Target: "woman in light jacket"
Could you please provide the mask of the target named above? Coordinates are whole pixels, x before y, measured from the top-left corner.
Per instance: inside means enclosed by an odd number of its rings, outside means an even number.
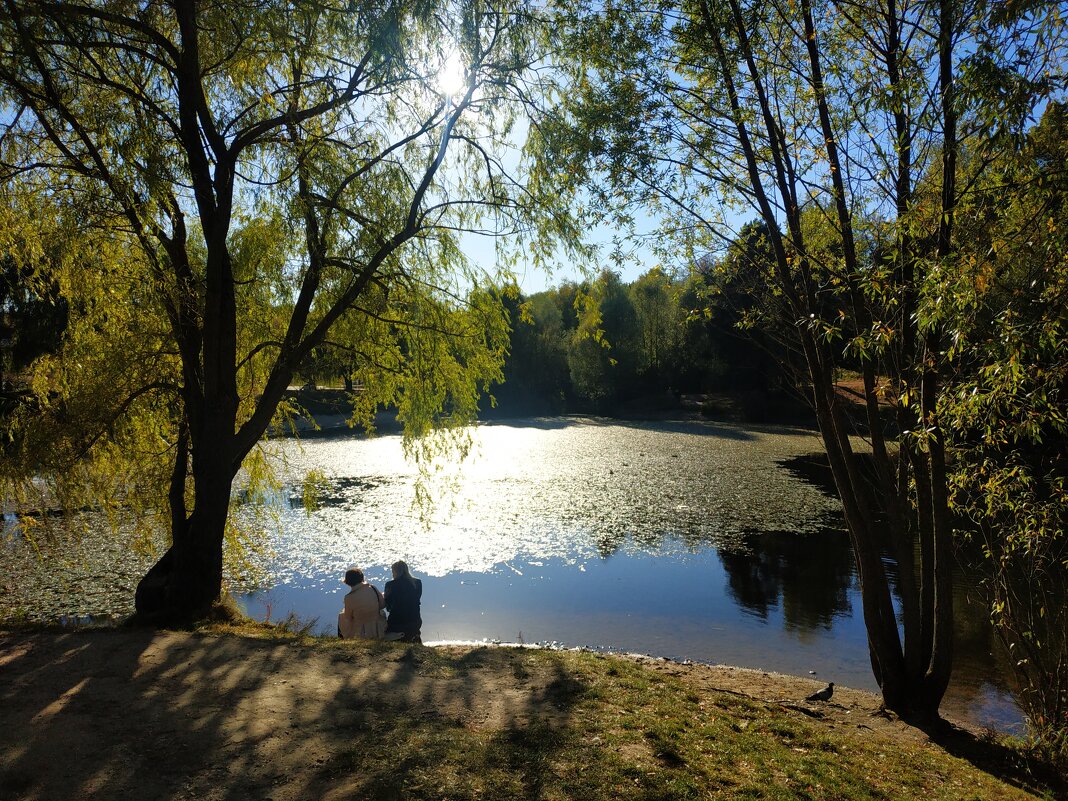
[[[338,636],[344,638],[357,638],[380,639],[385,635],[386,621],[383,613],[384,603],[383,595],[376,588],[365,581],[363,571],[354,567],[346,571],[344,581],[351,589],[344,597],[344,607],[338,617]]]

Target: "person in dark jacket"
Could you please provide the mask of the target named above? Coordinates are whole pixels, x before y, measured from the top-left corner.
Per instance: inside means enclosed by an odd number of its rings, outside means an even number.
[[[385,584],[384,592],[385,606],[389,613],[386,632],[386,639],[400,639],[407,642],[421,643],[421,627],[420,604],[422,589],[421,581],[412,577],[408,565],[403,561],[397,561],[392,566],[393,579]]]

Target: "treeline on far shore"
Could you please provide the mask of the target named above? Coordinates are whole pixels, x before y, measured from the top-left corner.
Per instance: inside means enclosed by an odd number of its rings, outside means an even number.
[[[656,266],[629,284],[608,269],[592,280],[570,282],[527,296],[510,286],[501,292],[511,321],[510,350],[503,370],[504,382],[492,390],[493,406],[482,404],[485,416],[523,414],[554,414],[577,412],[627,416],[661,412],[686,407],[714,417],[730,417],[755,422],[808,419],[809,414],[789,367],[767,332],[755,326],[743,331],[754,308],[742,290],[731,283],[720,283],[712,264],[698,264],[684,277],[674,277]]]
[[[813,423],[813,419],[791,350],[767,312],[767,298],[750,284],[758,280],[750,264],[755,251],[765,246],[764,229],[757,223],[747,226],[724,258],[698,260],[684,275],[673,275],[656,265],[628,284],[613,270],[528,295],[512,284],[493,289],[507,316],[509,332],[500,381],[491,385],[479,404],[480,418],[581,413],[639,417],[683,410],[714,418],[756,422]],[[302,406],[315,414],[343,411],[343,393],[314,393],[313,387],[337,386],[346,371],[332,354],[306,363],[301,379],[309,383],[300,396]]]

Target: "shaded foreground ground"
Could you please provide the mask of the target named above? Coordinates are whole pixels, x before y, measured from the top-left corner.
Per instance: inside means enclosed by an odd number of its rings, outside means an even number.
[[[1026,774],[1014,774],[999,749],[957,729],[938,736],[937,744],[918,730],[879,712],[875,696],[840,688],[826,705],[800,701],[823,683],[754,671],[585,653],[506,648],[442,648],[285,637],[267,626],[193,633],[129,629],[100,631],[0,631],[0,801],[11,799],[513,799],[1004,799],[1053,798],[1030,787]]]

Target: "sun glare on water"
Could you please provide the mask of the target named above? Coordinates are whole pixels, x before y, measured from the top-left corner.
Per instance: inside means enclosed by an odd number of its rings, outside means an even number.
[[[690,549],[701,543],[737,544],[746,530],[818,532],[838,507],[816,487],[797,481],[776,462],[810,450],[811,435],[738,432],[730,427],[698,424],[663,430],[574,420],[545,423],[537,420],[481,425],[472,434],[476,446],[464,462],[448,459],[421,484],[430,499],[425,507],[415,504],[419,467],[405,458],[399,435],[360,439],[338,436],[286,448],[288,469],[295,478],[317,469],[325,475],[315,508],[310,514],[300,503],[286,506],[273,548],[276,581],[333,581],[348,564],[387,565],[402,557],[427,577],[463,572],[493,572],[500,565],[551,559],[577,564],[617,551],[666,553],[670,548]]]

